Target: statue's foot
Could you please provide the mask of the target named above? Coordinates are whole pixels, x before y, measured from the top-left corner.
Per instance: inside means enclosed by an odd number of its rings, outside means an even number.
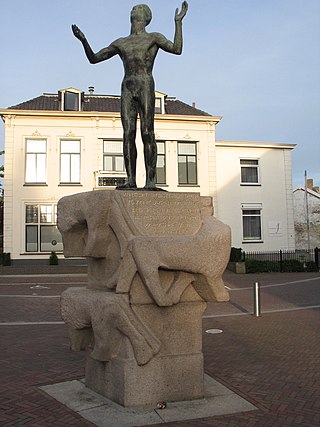
[[[132,183],[128,182],[124,184],[122,184],[116,187],[117,190],[135,189],[137,188],[137,187],[136,183]]]
[[[153,296],[156,303],[159,307],[169,307],[173,305],[174,305],[173,298],[172,300],[171,296],[165,293],[166,294],[162,295]]]
[[[133,349],[138,365],[141,366],[146,364],[152,359],[154,355],[158,353],[160,347],[155,351],[151,348],[145,339],[141,336],[138,336],[141,334],[137,334],[137,336],[133,337],[130,338]]]

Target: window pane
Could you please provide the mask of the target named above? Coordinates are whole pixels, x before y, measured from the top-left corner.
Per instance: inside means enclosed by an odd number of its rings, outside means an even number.
[[[112,157],[110,156],[104,156],[104,161],[103,170],[106,171],[112,171]]]
[[[70,154],[61,154],[60,174],[60,182],[70,182]]]
[[[31,225],[29,226],[30,225],[26,226],[26,252],[37,252],[38,250],[38,226]]]
[[[178,174],[179,184],[186,184],[188,183],[187,178],[187,165],[186,161],[187,157],[185,156],[179,156],[178,161]]]
[[[258,183],[259,181],[259,160],[255,159],[240,159],[241,171],[241,182],[244,183]]]
[[[161,105],[161,98],[155,98],[155,113],[160,113],[162,112]]]
[[[28,183],[36,182],[36,154],[27,154],[26,157],[26,176],[25,180],[27,184]]]
[[[52,205],[41,205],[40,208],[40,222],[43,223],[51,223],[53,222],[53,218]]]
[[[261,240],[261,217],[257,215],[256,216],[244,215],[243,218],[243,238],[246,240]]]
[[[122,141],[105,141],[104,139],[103,143],[103,147],[104,153],[122,153],[123,151],[123,145]]]
[[[243,210],[243,215],[247,215],[251,216],[252,215],[256,215],[260,216],[260,212],[262,212],[258,209],[245,209],[247,210]]]
[[[115,159],[115,170],[118,171],[124,171],[124,160],[122,156],[120,157],[121,156],[116,156]]]
[[[164,156],[165,152],[165,143],[163,142],[157,142],[157,153],[159,154],[163,154]]]
[[[26,205],[26,223],[38,223],[38,205]]]
[[[166,182],[166,177],[165,160],[165,156],[160,154],[157,158],[156,175],[156,183],[161,184],[165,184]]]
[[[197,184],[197,173],[196,162],[196,158],[193,156],[188,156],[188,169],[187,167],[188,175],[188,183],[191,184]]]
[[[61,141],[61,153],[80,153],[80,141]]]
[[[195,155],[196,153],[196,144],[194,143],[178,143],[178,154],[188,154]]]
[[[46,140],[27,140],[26,143],[26,152],[29,153],[46,153]]]
[[[240,162],[241,165],[258,165],[258,160],[246,159],[241,159]]]
[[[66,91],[64,94],[64,110],[67,111],[79,111],[79,94],[77,93],[70,92]]]
[[[59,251],[63,250],[62,239],[61,235],[59,231],[56,226],[41,226],[40,229],[40,251],[43,252]]]
[[[80,155],[78,154],[72,154],[71,157],[71,177],[70,181],[74,183],[80,183]]]
[[[36,178],[36,182],[41,182],[45,183],[46,181],[46,154],[37,154],[36,161],[36,168],[37,166],[36,174],[37,174]]]
[[[26,154],[26,174],[25,183],[46,183],[46,154]]]
[[[255,166],[254,168],[248,167],[242,167],[241,170],[241,182],[246,183],[258,183],[258,170]]]

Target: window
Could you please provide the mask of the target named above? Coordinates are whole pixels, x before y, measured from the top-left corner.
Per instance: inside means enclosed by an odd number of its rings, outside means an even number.
[[[84,93],[76,90],[62,90],[58,93],[59,95],[60,107],[62,111],[81,111],[81,107],[84,100]]]
[[[243,241],[262,241],[261,220],[261,213],[262,207],[259,205],[251,206],[247,205],[249,206],[242,207],[242,211],[243,233]]]
[[[27,139],[26,142],[26,158],[25,181],[27,183],[37,183],[46,184],[46,147],[47,143],[46,140],[35,140]]]
[[[80,102],[79,101],[79,93],[77,93],[66,91],[64,94],[64,110],[67,111],[79,111]]]
[[[255,159],[240,159],[241,173],[241,184],[251,185],[254,184],[259,184],[260,180],[259,173],[259,160]]]
[[[63,247],[61,235],[56,225],[57,213],[57,209],[56,205],[48,204],[39,205],[37,204],[27,204],[25,212],[26,233],[25,252],[41,252],[62,251]]]
[[[196,149],[197,151],[196,143],[192,143],[178,142],[178,180],[181,185],[188,184],[190,185],[197,184],[197,158]]]
[[[124,172],[123,145],[122,140],[115,141],[103,140],[103,170],[105,171],[120,172]]]
[[[80,141],[70,140],[60,140],[60,183],[80,183]]]
[[[159,184],[166,184],[166,167],[165,146],[165,142],[157,142],[157,154],[156,175],[156,183]]]
[[[160,97],[156,97],[155,100],[155,113],[158,114],[162,114],[162,99]]]

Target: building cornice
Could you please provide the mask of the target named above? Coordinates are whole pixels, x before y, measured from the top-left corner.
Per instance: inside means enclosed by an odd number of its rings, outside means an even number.
[[[108,119],[113,118],[120,118],[120,112],[114,112],[78,111],[59,111],[37,110],[25,110],[5,109],[0,110],[0,115],[3,117],[9,116],[22,117],[27,117],[68,118],[72,118],[81,119],[85,118],[90,119],[95,118],[104,118]],[[155,121],[184,121],[201,122],[212,123],[216,125],[221,121],[222,117],[220,116],[214,116],[185,115],[157,114],[155,116]]]
[[[264,142],[242,141],[232,141],[216,140],[215,144],[217,148],[218,147],[236,147],[257,148],[266,148],[283,149],[287,149],[291,150],[295,148],[297,144],[278,143],[268,142]]]

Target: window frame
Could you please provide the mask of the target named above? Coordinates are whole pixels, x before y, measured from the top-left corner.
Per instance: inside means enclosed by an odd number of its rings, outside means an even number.
[[[104,172],[120,174],[125,172],[125,166],[123,152],[123,140],[121,139],[106,139],[106,138],[102,140],[103,147],[102,145],[103,157],[103,163],[102,167]],[[105,144],[110,143],[111,143],[114,142],[121,143],[122,147],[121,151],[114,151],[116,152],[109,151],[105,151]],[[108,158],[106,157],[111,158],[112,165],[112,169],[105,169],[105,158]],[[116,161],[121,157],[123,166],[122,170],[118,170],[116,167]]]
[[[60,162],[59,179],[60,185],[77,185],[81,184],[81,140],[79,139],[69,139],[61,138],[60,141]],[[67,143],[74,142],[78,142],[79,144],[79,152],[70,152],[72,151],[66,152],[62,152],[62,145],[65,141]],[[62,158],[66,156],[68,156],[69,160],[68,162],[68,166],[69,170],[68,169],[69,180],[62,180]],[[74,174],[73,169],[76,166],[73,166],[72,161],[74,158],[78,158],[78,168],[79,168],[77,176],[78,180],[72,180],[73,174]]]
[[[166,157],[166,141],[156,141],[157,147],[157,156],[156,175],[156,184],[162,186],[160,185],[165,185],[167,184],[167,180]],[[158,169],[163,169],[163,172],[164,180],[162,183],[159,179],[158,181]],[[163,153],[159,153],[159,145],[157,144],[163,144]],[[158,166],[158,163],[159,159],[163,159],[163,166]]]
[[[241,157],[240,159],[240,185],[243,186],[260,186],[261,184],[260,169],[260,160],[259,158]],[[246,169],[255,169],[256,171],[256,177],[257,175],[256,181],[244,181],[243,178],[243,174],[242,172]],[[255,163],[248,163],[246,164],[241,162],[257,162]]]
[[[46,185],[47,183],[47,139],[39,138],[25,138],[25,172],[24,183],[27,185]],[[36,151],[32,150],[28,151],[28,142],[36,143],[37,142],[41,142],[45,144],[45,151]],[[34,158],[35,180],[28,180],[28,176],[30,172],[29,168],[31,168],[30,160],[28,160],[32,155]],[[44,156],[44,161],[43,168],[44,172],[43,176],[44,180],[38,178],[39,171],[41,168],[37,166],[40,162],[40,156]]]
[[[263,235],[262,212],[262,204],[243,204],[241,208],[242,232],[242,243],[263,243]],[[258,225],[259,231],[260,236],[254,236],[254,233],[246,233],[246,228],[251,228]],[[259,218],[258,224],[249,224],[245,224],[245,218],[251,218],[251,222],[253,222],[253,218]]]
[[[155,114],[163,114],[164,108],[164,106],[163,97],[157,96],[155,98]]]
[[[30,202],[24,204],[24,224],[25,232],[24,253],[33,254],[47,254],[53,251],[60,253],[63,253],[63,246],[62,237],[57,227],[57,203],[36,203]],[[42,246],[50,243],[42,241],[43,231],[49,229],[53,229],[60,234],[56,235],[60,239],[52,239],[50,248],[43,250]],[[35,230],[36,241],[32,242],[28,241],[28,233],[31,229]],[[32,207],[34,214],[28,216],[28,208]],[[28,245],[33,244],[35,245],[35,249],[28,249]],[[48,215],[48,220],[44,220],[43,214]],[[47,209],[41,211],[42,207]],[[53,242],[57,242],[54,245]],[[30,213],[32,213],[31,209]]]
[[[181,186],[198,186],[198,143],[195,141],[177,141],[177,145],[178,175],[178,185]],[[181,182],[180,175],[180,161],[179,161],[182,157],[186,157],[186,182]],[[191,145],[195,146],[194,150],[194,154],[180,154],[179,149],[180,144]],[[195,169],[195,182],[190,182],[189,175],[189,169],[188,165],[193,163],[188,161],[192,158],[196,161],[194,161]]]
[[[82,107],[84,100],[84,92],[82,91],[74,90],[72,88],[59,91],[58,93],[60,105],[60,110],[63,111],[82,111]],[[74,107],[71,102],[70,104],[68,101],[68,95],[72,95],[76,101]]]

